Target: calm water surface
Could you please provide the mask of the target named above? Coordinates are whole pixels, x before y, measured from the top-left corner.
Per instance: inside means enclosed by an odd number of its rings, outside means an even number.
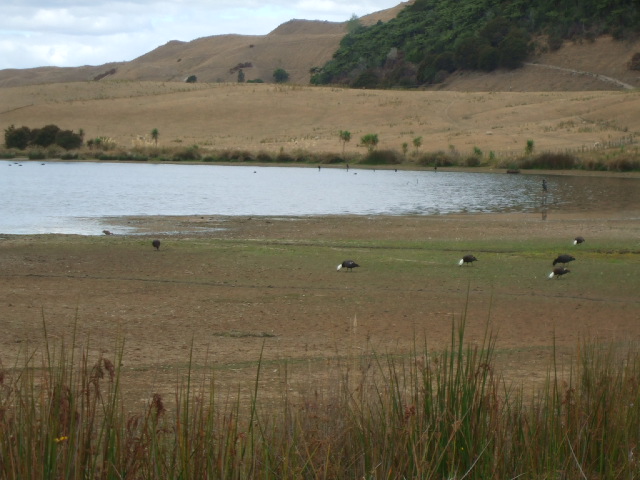
[[[58,233],[96,235],[109,226],[109,217],[156,215],[232,215],[280,216],[331,215],[432,215],[452,213],[511,212],[539,212],[545,209],[561,209],[569,211],[637,209],[640,204],[640,179],[591,177],[546,176],[550,191],[544,196],[541,187],[543,176],[452,172],[380,170],[333,168],[318,168],[152,164],[0,161],[0,233],[11,234]]]

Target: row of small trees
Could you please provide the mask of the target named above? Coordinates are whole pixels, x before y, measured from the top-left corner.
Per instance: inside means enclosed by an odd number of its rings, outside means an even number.
[[[379,142],[378,134],[367,134],[362,136],[360,140],[361,144],[367,147],[370,152],[376,148]],[[347,131],[339,130],[339,137],[343,144],[343,158],[345,151],[346,143],[351,140],[351,132]],[[412,142],[417,152],[422,144],[422,136],[413,139]],[[404,142],[402,146],[403,154],[406,155],[408,148],[408,143]]]
[[[78,134],[70,130],[64,130],[53,124],[34,129],[24,126],[18,128],[12,125],[5,129],[4,135],[6,148],[13,148],[23,150],[29,147],[41,147],[45,148],[54,145],[61,147],[67,150],[79,148],[83,143],[84,133],[81,129]]]

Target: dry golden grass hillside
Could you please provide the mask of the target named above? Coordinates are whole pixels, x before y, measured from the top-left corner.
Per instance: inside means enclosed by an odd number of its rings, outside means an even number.
[[[171,41],[129,62],[116,62],[103,65],[72,68],[44,67],[29,69],[12,69],[0,70],[0,87],[59,82],[91,81],[98,79],[182,82],[190,75],[196,75],[199,82],[237,82],[237,71],[233,69],[240,64],[247,65],[243,69],[246,80],[262,79],[266,82],[272,82],[274,69],[282,68],[289,72],[291,83],[308,83],[310,78],[309,70],[315,66],[322,66],[332,57],[346,31],[347,23],[301,20],[292,20],[279,26],[267,35],[255,36],[234,34],[205,37],[188,42]],[[385,22],[395,17],[408,2],[403,2],[392,8],[361,17],[360,21],[367,26],[380,20]]]
[[[528,140],[534,140],[536,151],[554,151],[601,148],[613,143],[634,143],[640,129],[640,74],[626,67],[633,53],[640,51],[640,41],[620,42],[604,36],[593,42],[567,43],[556,52],[540,54],[522,69],[489,73],[458,73],[443,84],[419,91],[380,91],[308,86],[309,69],[329,60],[346,28],[346,24],[292,19],[265,36],[225,35],[198,39],[191,42],[171,42],[130,62],[72,69],[52,68],[0,71],[0,128],[25,125],[34,128],[53,123],[65,129],[84,130],[86,138],[109,137],[122,149],[146,144],[153,129],[159,129],[159,147],[188,147],[196,145],[202,150],[240,149],[253,152],[302,151],[342,153],[338,131],[349,130],[353,139],[343,147],[351,154],[365,151],[359,144],[360,137],[371,132],[380,138],[379,148],[401,151],[404,142],[413,150],[413,138],[422,137],[421,151],[455,150],[464,155],[477,147],[487,154],[513,155],[522,153]],[[274,69],[281,66],[291,74],[291,81],[287,85],[237,83],[237,64],[252,64],[243,68],[247,80],[270,77]],[[390,20],[406,5],[402,2],[396,7],[361,18],[364,23]],[[183,83],[190,73],[199,77],[196,84]],[[114,68],[116,72],[97,81],[88,81]]]
[[[346,146],[346,153],[366,152],[358,143],[364,134],[377,134],[380,141],[378,148],[401,151],[403,142],[408,144],[412,153],[414,137],[423,137],[421,151],[452,150],[467,154],[476,146],[488,154],[521,154],[528,140],[534,140],[536,151],[556,151],[568,149],[604,147],[610,142],[633,142],[640,132],[640,91],[530,92],[385,91],[287,85],[222,83],[198,84],[147,82],[103,81],[0,88],[0,130],[12,125],[34,128],[53,123],[65,129],[84,130],[86,138],[110,137],[122,148],[130,148],[150,140],[150,131],[159,129],[159,147],[188,147],[197,144],[201,150],[241,149],[250,151],[293,152],[304,150],[315,152],[341,152],[343,147],[337,134],[341,130],[351,131],[352,139]]]

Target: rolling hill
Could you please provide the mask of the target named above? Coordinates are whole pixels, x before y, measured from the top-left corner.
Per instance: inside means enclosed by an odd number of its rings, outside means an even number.
[[[265,82],[272,82],[273,70],[283,67],[290,75],[290,82],[304,84],[309,82],[309,70],[315,66],[320,66],[330,59],[347,30],[347,22],[335,22],[300,20],[294,19],[279,26],[267,35],[253,36],[234,34],[205,37],[188,42],[171,41],[129,62],[117,62],[96,66],[68,67],[44,67],[28,69],[10,69],[0,70],[0,87],[20,86],[37,84],[88,81],[104,79],[122,80],[182,82],[190,75],[195,75],[199,82],[237,82],[237,65],[244,65],[245,80],[261,79]],[[396,16],[406,3],[400,3],[396,7],[360,17],[361,24],[368,25],[381,21],[385,22]]]
[[[243,69],[246,81],[259,79],[271,84],[273,71],[278,68],[284,68],[290,75],[290,83],[305,85],[309,83],[311,68],[324,65],[332,56],[347,30],[347,22],[340,23],[294,19],[281,25],[265,36],[251,36],[234,34],[205,37],[188,42],[171,41],[129,62],[115,62],[102,65],[66,68],[54,67],[0,70],[0,87],[22,86],[39,84],[111,80],[182,82],[191,75],[195,75],[200,83],[237,82],[239,68]],[[620,90],[640,87],[640,72],[629,69],[627,65],[634,53],[640,52],[640,41],[616,41],[608,37],[601,37],[594,41],[577,43],[567,42],[559,50],[539,55],[522,69],[490,72],[465,72],[455,74],[444,83],[430,88],[441,90],[474,91],[565,91]],[[403,2],[392,8],[361,17],[360,22],[365,25],[390,21],[410,2]]]

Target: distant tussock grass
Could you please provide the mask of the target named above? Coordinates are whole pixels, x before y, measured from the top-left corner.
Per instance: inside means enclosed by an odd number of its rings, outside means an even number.
[[[66,151],[54,148],[33,148],[22,151],[12,149],[0,150],[0,159],[12,159],[25,156],[33,160],[56,159],[74,160],[133,161],[232,163],[316,164],[389,165],[416,165],[422,167],[464,167],[471,168],[487,166],[497,168],[518,169],[575,170],[626,172],[631,171],[640,171],[640,152],[637,148],[626,145],[615,149],[593,150],[580,153],[546,152],[516,156],[510,155],[501,157],[491,150],[487,156],[477,146],[468,154],[461,153],[451,144],[449,151],[413,152],[407,156],[406,148],[403,152],[393,149],[374,149],[365,153],[338,153],[327,151],[311,151],[298,148],[288,151],[281,147],[279,151],[236,149],[211,150],[198,145],[166,147],[143,145],[125,149],[118,148],[111,140],[105,140],[98,144],[94,144],[91,148]]]
[[[40,365],[32,353],[20,368],[0,369],[0,478],[139,479],[271,478],[275,479],[364,478],[513,479],[517,478],[612,479],[637,478],[640,473],[636,448],[640,441],[640,354],[636,346],[623,349],[599,343],[582,345],[564,376],[555,362],[549,367],[545,383],[532,395],[525,395],[521,386],[506,384],[494,366],[495,338],[489,335],[477,346],[464,345],[465,318],[452,328],[451,343],[444,351],[431,351],[425,346],[401,357],[369,353],[347,359],[337,374],[340,381],[311,385],[294,398],[285,381],[280,396],[261,399],[262,352],[257,360],[254,386],[248,402],[232,398],[222,404],[214,394],[218,387],[214,379],[197,381],[190,362],[183,380],[178,380],[172,400],[151,393],[146,406],[132,413],[123,406],[120,379],[124,348],[121,344],[112,357],[89,358],[88,348],[75,358],[76,345],[46,346]]]

